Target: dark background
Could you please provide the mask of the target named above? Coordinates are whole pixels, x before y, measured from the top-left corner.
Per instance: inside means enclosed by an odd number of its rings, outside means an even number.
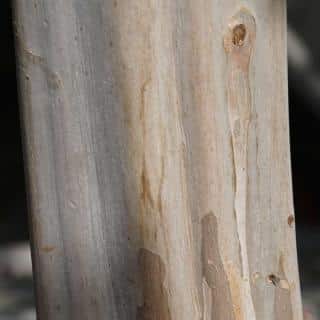
[[[1,92],[0,123],[0,141],[1,149],[0,166],[2,174],[0,181],[0,243],[25,239],[27,239],[27,225],[23,167],[21,141],[20,135],[18,103],[15,66],[15,57],[13,41],[10,1],[0,1],[0,29],[2,41],[0,53],[0,84]]]
[[[319,28],[317,24],[319,19],[320,5],[320,0],[289,0],[288,6],[289,40],[289,88],[292,165],[297,231],[299,262],[304,301],[307,309],[315,314],[319,312],[320,306],[320,210],[320,196],[319,184],[320,178],[320,147],[319,140],[320,118],[320,53]],[[0,87],[2,91],[0,114],[0,142],[2,153],[0,159],[0,164],[2,175],[0,182],[0,247],[8,248],[9,245],[28,240],[28,229],[25,194],[25,188],[20,131],[16,74],[10,1],[2,0],[0,4],[0,27],[2,38],[2,43],[0,53]],[[0,285],[0,319],[18,319],[22,320],[35,319],[33,313],[25,313],[21,311],[32,309],[32,285],[25,278],[16,280],[14,275],[10,278],[6,269],[6,282],[2,281]],[[1,296],[12,297],[9,303],[3,303]],[[0,264],[2,251],[0,249]]]

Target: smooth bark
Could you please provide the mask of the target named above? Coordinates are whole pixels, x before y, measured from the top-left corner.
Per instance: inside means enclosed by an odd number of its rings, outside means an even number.
[[[287,83],[286,32],[286,9],[284,0],[198,0],[111,0],[15,0],[14,5],[21,97],[30,201],[30,215],[33,250],[33,259],[39,319],[180,320],[302,320],[299,282],[297,265],[289,151]]]

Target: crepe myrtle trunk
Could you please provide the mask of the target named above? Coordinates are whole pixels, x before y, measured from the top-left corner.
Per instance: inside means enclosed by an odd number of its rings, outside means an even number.
[[[42,320],[133,320],[302,320],[296,249],[290,166],[288,123],[286,35],[286,4],[284,0],[199,0],[93,0],[14,0],[16,46],[30,209],[30,220],[38,318]]]

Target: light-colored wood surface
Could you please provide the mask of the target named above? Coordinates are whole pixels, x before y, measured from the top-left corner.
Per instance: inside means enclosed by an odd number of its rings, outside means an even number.
[[[15,22],[23,120],[30,195],[30,214],[39,319],[186,320],[302,320],[299,283],[296,256],[294,217],[291,183],[288,123],[286,38],[286,9],[284,0],[212,0],[140,1],[118,0],[73,1],[15,0]]]

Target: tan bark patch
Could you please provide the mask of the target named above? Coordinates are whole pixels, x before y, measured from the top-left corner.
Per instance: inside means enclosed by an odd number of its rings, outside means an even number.
[[[165,266],[160,256],[153,253],[147,249],[141,248],[139,254],[139,266],[141,274],[143,301],[143,305],[138,307],[137,316],[137,320],[171,320],[169,307],[167,290],[164,286],[165,272]]]
[[[211,309],[211,315],[209,319],[224,320],[236,320],[232,306],[233,305],[227,276],[220,256],[218,242],[218,230],[216,218],[211,212],[202,219],[202,263],[203,269],[202,273],[205,281],[211,292],[206,294],[207,295],[204,299],[204,303],[208,305],[208,300],[209,296],[212,301],[209,306],[205,305],[204,308],[206,310]],[[203,290],[204,294],[209,290]]]

